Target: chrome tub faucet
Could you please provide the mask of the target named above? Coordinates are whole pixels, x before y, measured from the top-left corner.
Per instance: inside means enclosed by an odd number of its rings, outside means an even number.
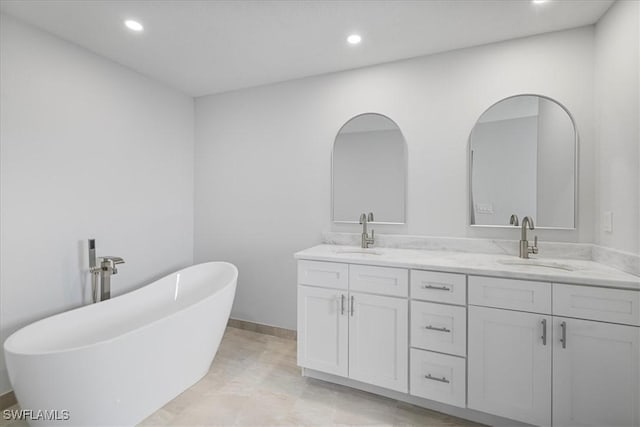
[[[96,258],[95,245],[95,239],[89,239],[89,260],[92,288],[92,298],[94,303],[110,299],[111,295],[111,276],[118,273],[117,265],[125,263],[124,259],[120,257],[108,256]],[[101,263],[97,266],[97,260]]]
[[[529,243],[527,239],[527,226],[531,230],[535,229],[533,218],[526,216],[522,219],[521,233],[521,238],[519,248],[519,258],[529,259],[529,254],[538,254],[538,249],[537,245],[538,239],[535,235],[533,246],[529,246]]]
[[[371,235],[370,237],[367,231],[367,223],[374,221],[373,213],[371,211],[368,215],[364,213],[361,214],[359,224],[363,225],[363,229],[361,237],[361,248],[367,248],[371,245],[375,243],[374,238],[374,229],[371,230]]]

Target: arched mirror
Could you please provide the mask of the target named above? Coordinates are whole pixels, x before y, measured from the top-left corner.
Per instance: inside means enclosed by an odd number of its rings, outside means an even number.
[[[332,216],[333,222],[358,223],[361,213],[373,212],[374,223],[384,223],[401,224],[405,223],[406,207],[406,145],[403,135],[395,122],[384,115],[373,113],[365,113],[352,118],[339,130],[334,143],[332,165],[332,193],[333,199]]]
[[[510,226],[511,215],[515,215],[521,219],[525,216],[533,217],[537,228],[575,229],[577,189],[577,135],[574,122],[567,109],[551,98],[537,95],[518,95],[501,100],[492,106],[481,115],[471,132],[469,144],[470,207],[470,224],[478,226]]]

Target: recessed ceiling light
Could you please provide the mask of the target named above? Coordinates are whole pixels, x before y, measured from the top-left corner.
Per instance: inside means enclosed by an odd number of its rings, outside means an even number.
[[[535,4],[542,4],[547,2],[549,0],[532,0],[532,3]]]
[[[347,41],[350,44],[355,45],[360,43],[362,39],[360,35],[356,34],[352,34],[348,36]]]
[[[125,22],[125,26],[131,30],[137,32],[141,32],[145,29],[141,23],[134,20],[126,20]]]

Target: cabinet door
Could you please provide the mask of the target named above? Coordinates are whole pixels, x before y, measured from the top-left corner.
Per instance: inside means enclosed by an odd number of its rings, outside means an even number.
[[[347,293],[344,291],[303,286],[298,286],[298,365],[308,368],[337,375],[348,376],[348,326]]]
[[[469,306],[468,344],[468,407],[477,410],[537,425],[551,425],[551,367],[552,357],[551,316],[489,308]]]
[[[640,406],[640,365],[640,328],[636,327],[558,317],[554,317],[553,374],[553,422],[555,426],[640,426],[639,410]]]
[[[349,377],[356,380],[402,392],[408,392],[408,301],[405,299],[356,293],[350,293],[349,344]]]

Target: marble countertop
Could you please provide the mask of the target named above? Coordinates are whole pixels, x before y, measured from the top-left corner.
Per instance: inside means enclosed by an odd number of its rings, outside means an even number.
[[[445,251],[387,248],[376,248],[364,249],[354,246],[323,244],[294,253],[296,259],[336,262],[419,269],[531,280],[640,290],[640,277],[616,269],[590,260],[581,260],[534,257],[528,260],[508,255]]]

